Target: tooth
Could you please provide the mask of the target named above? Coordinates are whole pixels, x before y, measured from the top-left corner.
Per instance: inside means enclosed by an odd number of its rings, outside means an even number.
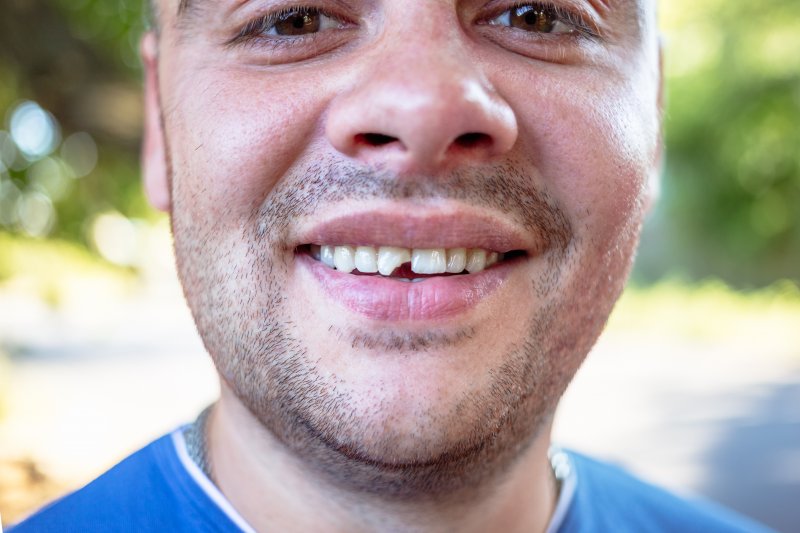
[[[309,247],[309,251],[311,256],[316,260],[320,260],[321,247],[318,245],[311,244]]]
[[[334,255],[335,253],[335,246],[326,245],[320,247],[320,258],[321,262],[330,267],[333,268],[335,267]]]
[[[503,259],[501,254],[480,249],[455,248],[447,250],[442,248],[430,249],[414,249],[386,246],[377,248],[370,246],[352,246],[310,245],[310,254],[328,266],[343,272],[349,273],[356,269],[363,273],[378,273],[389,277],[398,267],[410,261],[412,272],[419,274],[441,274],[446,272],[456,274],[463,272],[476,273],[488,268]]]
[[[447,250],[447,263],[446,272],[455,274],[463,272],[466,266],[466,262],[467,250],[464,248],[455,248]]]
[[[375,248],[370,246],[360,246],[356,248],[354,261],[356,269],[363,273],[374,273],[378,272],[377,259],[377,252]]]
[[[437,249],[413,249],[411,256],[411,265],[413,273],[422,274],[440,274],[446,272],[446,251],[442,248]]]
[[[334,253],[334,264],[336,269],[340,271],[350,273],[355,269],[354,257],[355,253],[355,248],[351,246],[336,246]]]
[[[466,270],[470,273],[476,273],[486,269],[486,258],[487,254],[485,250],[481,249],[470,249],[467,255],[467,259]]]
[[[407,262],[411,261],[411,254],[409,249],[396,247],[384,246],[379,249],[378,255],[377,268],[379,273],[384,276],[390,276],[396,268]]]

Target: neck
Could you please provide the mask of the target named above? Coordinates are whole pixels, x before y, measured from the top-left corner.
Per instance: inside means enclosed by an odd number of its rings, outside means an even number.
[[[547,455],[550,433],[543,430],[502,478],[489,481],[482,487],[473,487],[446,501],[425,499],[397,501],[370,494],[352,493],[330,483],[308,467],[307,462],[276,440],[223,383],[221,398],[208,419],[209,460],[214,480],[224,495],[244,518],[257,530],[305,531],[314,530],[339,531],[484,531],[545,531],[557,499],[557,491]]]

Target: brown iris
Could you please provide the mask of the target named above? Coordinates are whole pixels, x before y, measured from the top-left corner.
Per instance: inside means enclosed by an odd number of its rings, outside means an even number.
[[[512,9],[510,19],[510,26],[516,28],[532,32],[547,33],[552,32],[558,20],[556,14],[550,9],[528,6]]]
[[[304,35],[319,32],[321,25],[321,15],[318,11],[305,10],[303,11],[296,11],[288,13],[279,17],[274,24],[274,30],[278,35],[287,36],[291,36]]]

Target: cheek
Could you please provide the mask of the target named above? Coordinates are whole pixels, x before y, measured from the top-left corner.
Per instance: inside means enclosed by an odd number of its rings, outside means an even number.
[[[287,171],[306,149],[309,141],[320,128],[320,121],[325,99],[312,89],[314,84],[301,84],[281,76],[270,77],[256,73],[228,72],[211,69],[192,73],[185,83],[178,84],[172,99],[164,108],[176,110],[165,117],[174,173],[180,195],[190,195],[194,212],[201,206],[211,221],[235,223],[252,216]]]
[[[600,76],[587,80],[585,75],[572,79],[541,76],[535,81],[529,80],[528,93],[536,86],[537,93],[521,106],[517,106],[522,140],[535,168],[550,192],[558,198],[577,228],[588,227],[595,235],[604,231],[609,235],[619,232],[623,226],[631,222],[638,224],[658,141],[658,123],[654,97],[652,104],[641,100],[642,89],[620,80],[609,80]],[[650,122],[643,117],[653,117]]]

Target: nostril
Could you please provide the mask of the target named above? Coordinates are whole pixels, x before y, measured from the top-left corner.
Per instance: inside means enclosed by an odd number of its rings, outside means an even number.
[[[463,134],[456,138],[455,143],[458,146],[464,148],[474,148],[483,146],[487,146],[491,144],[491,137],[487,134],[476,132],[472,132]]]
[[[356,143],[359,144],[377,147],[386,145],[399,140],[395,137],[377,133],[366,133],[356,135]]]

